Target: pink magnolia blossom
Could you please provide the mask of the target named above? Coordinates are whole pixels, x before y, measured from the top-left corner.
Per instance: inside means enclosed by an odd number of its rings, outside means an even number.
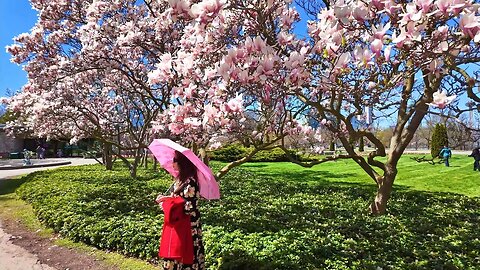
[[[480,32],[480,17],[475,15],[474,13],[466,13],[468,14],[463,14],[460,19],[459,24],[462,31],[471,38],[474,39],[472,38],[479,39],[475,36]],[[476,42],[479,40],[475,41]]]
[[[415,21],[413,22],[419,21],[422,17],[422,9],[418,10],[416,4],[412,3],[410,3],[406,5],[406,12],[400,15],[403,17],[400,23],[404,25],[407,24],[411,21]]]
[[[228,101],[227,103],[227,107],[230,111],[235,112],[241,112],[243,108],[243,105],[242,96],[240,95],[235,98]]]
[[[372,52],[378,57],[380,56],[382,48],[383,48],[383,44],[382,40],[378,39],[375,39],[371,44],[371,46],[370,47]]]
[[[420,8],[424,14],[430,12],[428,11],[432,8],[433,0],[416,0],[415,2]]]
[[[281,45],[285,45],[290,44],[290,43],[294,38],[294,36],[290,34],[284,32],[280,32],[277,36],[277,38],[279,42]]]
[[[351,20],[352,8],[348,5],[344,4],[346,5],[337,5],[333,7],[335,17],[342,23],[347,24]]]
[[[398,48],[402,48],[404,43],[407,38],[407,34],[405,28],[402,28],[400,33],[397,37],[397,33],[395,32],[393,33],[392,38],[392,42],[395,43]]]
[[[9,102],[10,98],[4,97],[0,97],[0,104],[8,104]]]
[[[369,13],[368,9],[363,2],[359,1],[358,1],[355,6],[353,10],[352,15],[356,20],[362,22],[367,19],[369,18]]]
[[[185,13],[189,11],[190,7],[190,2],[187,0],[168,0],[169,5],[171,6],[174,11],[181,14],[181,13]]]
[[[371,60],[373,56],[370,50],[366,49],[367,48],[356,47],[354,51],[355,60],[356,60],[359,66],[367,67],[373,64],[373,63]]]
[[[343,53],[338,59],[335,65],[335,69],[343,69],[347,67],[351,60],[351,57],[349,53]]]
[[[457,15],[465,5],[465,0],[438,0],[436,2],[438,9],[441,13],[446,14],[450,12],[452,12]]]
[[[390,61],[391,53],[392,49],[392,45],[388,45],[388,47],[387,45],[384,51],[384,55],[385,59],[387,62]]]
[[[443,41],[439,43],[437,48],[434,49],[434,52],[439,53],[440,53],[448,51],[449,47],[449,46],[447,41]]]
[[[384,35],[385,35],[390,28],[391,27],[391,23],[389,22],[384,25],[378,28],[378,29],[374,26],[372,26],[372,29],[374,33],[374,38],[378,39],[383,40]]]
[[[218,14],[225,4],[227,2],[223,0],[204,0],[200,2],[191,6],[191,8],[190,13],[192,17],[198,19],[201,23],[205,23],[213,19],[216,14]]]
[[[290,55],[290,56],[286,62],[285,61],[285,66],[290,69],[291,69],[303,66],[305,60],[305,56],[298,52],[292,52]]]
[[[377,10],[383,10],[385,6],[384,3],[384,1],[382,0],[372,0],[371,3]]]
[[[284,29],[290,29],[295,21],[298,20],[299,16],[298,12],[295,9],[291,8],[285,8],[280,15],[280,27]]]

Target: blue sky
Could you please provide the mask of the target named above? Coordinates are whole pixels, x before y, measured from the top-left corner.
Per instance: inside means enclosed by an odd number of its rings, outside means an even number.
[[[6,90],[9,89],[12,91],[20,90],[23,85],[27,82],[26,74],[20,66],[10,62],[10,55],[5,51],[5,46],[13,44],[13,38],[21,33],[28,32],[35,24],[37,20],[37,12],[32,9],[28,0],[0,0],[0,75],[0,97],[6,96]]]
[[[23,85],[27,82],[26,74],[19,65],[10,62],[10,54],[6,53],[5,46],[13,44],[13,38],[22,33],[28,32],[35,24],[37,20],[37,12],[31,8],[29,0],[0,0],[0,75],[0,97],[7,96],[7,88],[11,92],[15,92],[21,89]],[[301,36],[306,36],[306,23],[304,20],[296,32]],[[301,13],[301,17],[305,17],[305,15]]]

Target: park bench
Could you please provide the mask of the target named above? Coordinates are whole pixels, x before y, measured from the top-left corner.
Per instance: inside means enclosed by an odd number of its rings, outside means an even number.
[[[13,152],[9,153],[9,158],[12,159],[19,159],[23,158],[23,154],[20,152]]]
[[[327,157],[330,157],[337,156],[341,154],[342,154],[342,150],[338,150],[332,151],[330,150],[326,150],[321,153]]]

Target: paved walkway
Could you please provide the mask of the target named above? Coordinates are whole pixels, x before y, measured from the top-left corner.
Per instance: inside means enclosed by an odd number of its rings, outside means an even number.
[[[0,269],[3,270],[57,270],[56,269],[41,263],[36,255],[29,252],[23,248],[12,243],[11,240],[14,236],[5,233],[2,228],[2,223],[0,219]],[[55,166],[53,167],[41,167],[21,169],[4,170],[0,170],[0,181],[13,177],[41,170],[45,170],[55,168],[60,166]],[[70,161],[70,165],[74,165],[93,164],[97,162],[93,159],[71,158],[60,159],[63,161]],[[61,161],[58,159],[52,159],[51,162],[56,161]],[[50,160],[47,159],[42,161],[48,162]]]
[[[39,160],[33,159],[32,161],[35,166],[35,164],[39,165],[43,163],[44,167],[20,168],[22,160],[0,160],[0,167],[3,167],[0,171],[0,181],[9,178],[21,175],[30,173],[41,170],[45,170],[60,167],[58,166],[53,166],[54,163],[61,163],[62,166],[67,165],[76,165],[93,164],[98,163],[94,159],[72,158],[52,158],[48,159]],[[16,169],[3,169],[7,166],[11,166]],[[64,164],[69,162],[69,164]]]

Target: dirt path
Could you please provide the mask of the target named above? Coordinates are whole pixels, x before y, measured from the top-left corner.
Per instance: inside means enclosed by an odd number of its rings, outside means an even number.
[[[3,270],[97,270],[117,270],[112,266],[107,266],[93,256],[68,248],[57,246],[55,243],[55,238],[48,238],[42,237],[24,227],[18,220],[4,219],[0,221],[0,269]],[[32,172],[33,171],[47,169],[45,168],[27,169],[0,171],[0,181],[8,181],[7,178]],[[78,159],[73,161],[71,165],[90,164],[91,160]]]
[[[54,238],[47,238],[41,237],[25,228],[18,222],[10,220],[6,220],[0,222],[0,269],[5,270],[62,270],[66,269],[73,270],[113,270],[118,269],[112,266],[107,266],[93,256],[72,249],[59,246],[54,244]]]
[[[56,269],[41,263],[37,256],[31,253],[25,249],[20,246],[13,244],[12,241],[18,239],[18,236],[13,236],[4,232],[3,227],[2,221],[0,219],[0,268],[3,270],[18,270],[22,269],[29,270],[54,270]]]

